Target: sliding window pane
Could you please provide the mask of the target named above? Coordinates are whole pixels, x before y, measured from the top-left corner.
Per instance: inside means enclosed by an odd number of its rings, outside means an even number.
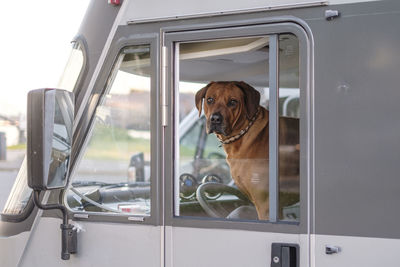
[[[300,219],[300,120],[300,112],[299,107],[300,99],[299,76],[299,42],[296,36],[292,34],[281,34],[279,38],[279,114],[280,118],[279,137],[279,220],[290,221],[299,221]]]

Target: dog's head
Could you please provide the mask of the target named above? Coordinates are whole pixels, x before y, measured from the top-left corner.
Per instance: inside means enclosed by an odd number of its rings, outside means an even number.
[[[260,96],[259,92],[245,82],[230,81],[228,82],[212,82],[197,92],[195,98],[196,106],[199,111],[199,115],[201,114],[204,98],[204,111],[207,121],[206,128],[208,133],[214,133],[226,136],[232,135],[230,134],[240,128],[247,118],[249,120],[256,114],[259,104]]]

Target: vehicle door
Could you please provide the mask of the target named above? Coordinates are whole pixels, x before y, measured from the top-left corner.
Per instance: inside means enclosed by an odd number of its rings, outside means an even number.
[[[197,266],[309,266],[310,236],[310,193],[309,152],[310,144],[308,130],[310,126],[308,77],[309,71],[309,41],[303,29],[295,23],[269,24],[233,26],[225,28],[166,32],[164,36],[164,64],[165,103],[170,112],[166,120],[165,166],[166,176],[166,219],[165,236],[166,266],[174,267]],[[265,164],[270,177],[260,177],[253,173],[247,173],[255,185],[265,178],[270,182],[268,188],[264,188],[269,198],[269,219],[260,220],[252,203],[238,190],[230,172],[230,166],[226,160],[226,153],[215,135],[206,133],[207,121],[203,114],[196,109],[195,94],[212,81],[243,81],[258,90],[261,96],[259,105],[269,111],[269,161]],[[295,145],[286,145],[280,142],[279,117],[289,117],[300,122],[297,129],[299,137]],[[250,171],[253,161],[240,157],[238,161],[247,161]],[[209,101],[204,99],[204,106]]]
[[[126,41],[115,41],[109,50],[101,72],[89,94],[87,107],[82,116],[90,123],[76,123],[75,136],[84,136],[83,143],[75,146],[74,165],[71,171],[71,182],[69,188],[58,196],[57,192],[48,192],[44,195],[43,202],[52,203],[62,202],[68,209],[70,221],[78,231],[77,253],[67,261],[60,260],[61,247],[60,228],[61,221],[57,212],[40,212],[33,224],[31,233],[22,255],[18,262],[18,266],[155,266],[159,267],[162,263],[162,229],[160,219],[159,200],[160,191],[159,187],[160,171],[159,165],[160,145],[160,136],[158,124],[158,93],[157,76],[158,48],[157,35],[141,38],[133,37]]]

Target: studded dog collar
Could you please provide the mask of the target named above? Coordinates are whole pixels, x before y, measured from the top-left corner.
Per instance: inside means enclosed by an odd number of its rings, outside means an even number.
[[[250,121],[246,128],[241,130],[237,135],[230,137],[229,138],[225,140],[220,140],[222,139],[218,138],[221,144],[218,146],[220,147],[225,144],[229,144],[234,142],[238,140],[244,135],[247,133],[250,128],[254,123],[254,122],[258,116],[260,109],[260,107],[259,106],[255,114]]]

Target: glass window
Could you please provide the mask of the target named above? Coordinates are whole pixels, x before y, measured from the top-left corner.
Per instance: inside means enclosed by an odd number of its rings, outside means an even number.
[[[151,175],[150,168],[151,155],[150,150],[151,126],[150,122],[151,104],[150,49],[150,45],[141,45],[124,48],[118,59],[113,72],[108,81],[107,94],[102,100],[96,111],[90,139],[83,157],[72,182],[72,187],[67,197],[68,206],[74,211],[84,211],[101,212],[124,213],[133,215],[150,216],[150,179]]]
[[[223,218],[231,220],[269,220],[269,70],[278,66],[269,66],[269,36],[257,36],[214,40],[176,43],[175,50],[178,56],[177,69],[179,76],[177,86],[179,91],[176,109],[176,120],[178,124],[179,139],[176,145],[175,185],[175,216],[185,216]],[[279,220],[299,220],[299,97],[299,58],[298,40],[294,35],[282,34],[279,39],[280,48],[279,53],[279,118],[280,123],[279,136]]]
[[[66,65],[63,73],[59,81],[58,86],[59,89],[63,89],[65,90],[72,91],[76,85],[77,82],[84,65],[84,56],[81,44],[78,42],[74,42],[73,45],[68,61]]]
[[[299,162],[300,152],[300,116],[299,105],[300,101],[299,76],[299,43],[297,37],[292,34],[281,34],[279,37],[279,48],[280,52],[279,57],[279,108],[280,123],[279,132],[279,199],[279,216],[280,220],[291,221],[299,221],[300,215],[300,166]]]
[[[15,182],[12,189],[2,213],[4,215],[13,216],[13,215],[17,216],[23,213],[29,201],[32,191],[27,185],[27,170],[26,155],[19,171]]]

